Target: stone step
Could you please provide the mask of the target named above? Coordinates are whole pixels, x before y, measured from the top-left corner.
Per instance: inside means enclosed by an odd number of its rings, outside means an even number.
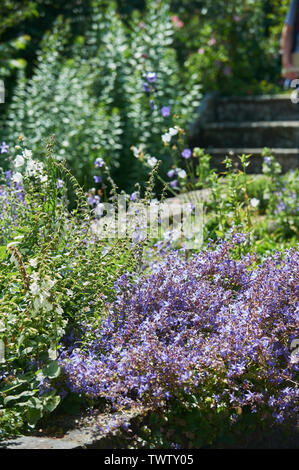
[[[277,120],[281,121],[294,120],[299,120],[299,106],[292,102],[292,94],[283,94],[279,95],[267,95],[255,96],[233,97],[220,97],[214,101],[214,116],[213,120],[221,122],[226,121],[230,121],[233,116],[236,121],[270,121]]]
[[[247,169],[247,173],[262,173],[262,168],[263,158],[262,156],[263,148],[225,148],[205,147],[206,152],[212,156],[211,162],[211,166],[221,171],[224,171],[224,164],[222,163],[226,156],[232,158],[235,167],[241,168],[239,156],[243,154],[251,155],[250,164]],[[282,166],[282,171],[285,172],[292,168],[298,167],[298,158],[299,150],[296,148],[270,148],[272,154]]]
[[[297,146],[297,137],[299,130],[299,121],[257,121],[227,122],[209,122],[203,123],[198,144],[202,147],[212,146],[215,147],[236,147],[241,148],[245,147],[252,148],[268,147],[281,148],[293,148]]]

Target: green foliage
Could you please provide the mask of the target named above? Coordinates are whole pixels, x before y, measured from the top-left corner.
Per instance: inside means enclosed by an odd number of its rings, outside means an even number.
[[[286,244],[293,245],[298,238],[299,223],[298,212],[298,171],[291,170],[286,175],[281,175],[281,166],[269,152],[269,149],[264,149],[264,155],[269,158],[270,164],[263,163],[263,174],[254,177],[246,174],[246,168],[250,163],[250,156],[240,156],[242,170],[232,170],[232,160],[227,156],[225,161],[226,169],[223,177],[219,177],[212,171],[209,178],[211,194],[211,199],[207,206],[208,217],[206,226],[207,234],[213,237],[221,236],[234,226],[239,226],[246,232],[251,233],[252,244],[256,244],[255,249],[262,252]]]
[[[91,315],[96,323],[106,312],[103,306],[103,298],[110,298],[115,280],[125,271],[135,269],[138,258],[129,238],[96,240],[91,228],[91,214],[85,195],[77,182],[64,165],[53,158],[51,142],[43,156],[43,163],[38,164],[32,157],[31,152],[25,149],[22,154],[27,169],[23,176],[22,189],[18,191],[14,184],[5,185],[5,177],[1,170],[1,200],[0,251],[1,261],[0,284],[0,339],[5,348],[5,356],[0,363],[0,438],[32,428],[41,418],[54,410],[61,403],[57,384],[60,379],[60,370],[56,360],[61,339],[69,329],[74,330]],[[67,182],[76,196],[76,207],[71,212],[68,208],[67,191]],[[14,151],[20,155],[21,149],[18,145]]]
[[[37,15],[37,9],[36,11],[37,2],[28,0],[21,0],[17,2],[13,0],[2,0],[0,7],[0,16],[1,20],[0,29],[0,37],[8,28],[12,28],[25,19],[33,15]]]
[[[98,240],[92,229],[92,214],[81,185],[89,188],[93,185],[94,161],[103,158],[106,178],[102,190],[112,187],[112,199],[116,197],[117,188],[110,177],[107,166],[120,186],[131,192],[137,183],[138,193],[150,167],[154,167],[146,192],[146,201],[150,200],[156,175],[164,186],[162,200],[167,190],[174,195],[200,189],[209,190],[209,198],[205,205],[204,242],[221,237],[237,225],[247,235],[250,249],[262,255],[270,250],[294,245],[298,236],[298,170],[281,175],[281,169],[268,148],[264,150],[263,175],[255,179],[248,175],[249,155],[240,156],[241,170],[235,170],[229,156],[224,160],[225,170],[220,176],[210,169],[210,157],[201,148],[194,148],[190,157],[181,158],[186,146],[184,134],[201,97],[200,80],[205,89],[229,93],[276,91],[275,82],[279,72],[278,43],[288,0],[217,2],[211,0],[193,1],[195,15],[189,2],[146,1],[146,12],[132,11],[134,6],[144,11],[143,1],[131,3],[92,0],[90,26],[79,35],[74,33],[72,23],[60,16],[41,42],[32,76],[26,69],[24,60],[18,58],[31,38],[27,34],[1,44],[0,76],[10,80],[13,71],[18,71],[18,82],[8,109],[2,120],[0,140],[10,143],[9,158],[0,167],[0,347],[4,344],[5,356],[0,363],[0,439],[33,429],[37,422],[68,402],[62,403],[64,378],[56,360],[62,340],[69,332],[78,332],[82,324],[99,326],[103,317],[107,315],[107,303],[114,298],[113,283],[125,272],[140,269],[145,241],[133,247],[130,239]],[[155,415],[143,430],[138,441],[152,447],[167,446],[176,440],[165,428],[181,431],[180,445],[199,447],[217,442],[230,446],[228,421],[233,416],[226,408],[217,413],[210,409],[210,396],[183,397],[161,416]],[[3,170],[7,169],[20,151],[36,169],[38,163],[19,146],[12,148],[19,135],[28,142],[40,164],[35,174],[25,174],[22,189],[8,182]],[[10,12],[0,27],[0,34],[34,12],[34,2],[23,2],[17,14],[13,1],[5,0],[0,7],[0,12]],[[251,416],[245,412],[238,433],[256,429]],[[163,176],[170,167],[178,181],[177,188]],[[171,18],[171,12],[178,12],[185,23],[183,28]],[[92,328],[80,344],[86,349],[94,334]],[[76,410],[81,404],[80,397],[69,396],[68,400]],[[51,133],[56,135],[55,143],[49,143],[45,152],[45,141]],[[156,72],[156,80],[149,84],[146,74]],[[162,106],[170,107],[170,116],[161,116]],[[161,172],[157,175],[157,158],[162,161]],[[172,130],[171,140],[161,140]],[[60,11],[58,2],[52,2],[55,10]],[[144,88],[145,83],[151,88],[147,93]],[[242,256],[241,247],[236,256]]]
[[[181,11],[180,17],[184,22],[184,27],[178,30],[176,46],[180,53],[180,60],[185,63],[187,74],[196,72],[201,74],[205,91],[216,90],[222,94],[272,93],[280,90],[279,81],[281,76],[280,67],[280,39],[285,16],[290,2],[286,0],[282,1],[271,0],[265,1],[237,0],[233,2],[204,0],[192,2],[192,6],[183,2],[172,2],[174,10]]]
[[[263,422],[246,407],[241,408],[237,407],[228,408],[224,406],[213,407],[213,398],[204,395],[204,399],[200,394],[186,396],[181,400],[172,400],[163,411],[148,414],[147,418],[142,418],[134,427],[134,435],[123,433],[121,443],[123,448],[125,442],[128,449],[224,449],[275,448],[279,447],[297,448],[295,431],[290,427],[289,423],[274,428],[268,415]]]
[[[2,54],[0,60],[0,77],[4,78],[5,77],[10,76],[11,72],[14,70],[24,69],[26,66],[26,62],[24,59],[16,57],[16,53],[25,48],[29,40],[30,42],[30,36],[26,35],[23,35],[14,40],[12,40],[0,45]]]
[[[0,5],[0,16],[1,20],[0,29],[0,79],[6,79],[6,96],[10,95],[12,88],[12,83],[15,72],[23,69],[26,67],[27,63],[23,56],[23,52],[31,38],[29,34],[24,34],[8,35],[8,38],[5,38],[5,33],[12,28],[17,28],[21,22],[28,18],[38,15],[36,8],[36,2],[33,1],[23,0],[17,3],[10,0],[3,0]]]
[[[200,96],[196,73],[191,75],[188,86],[183,86],[173,44],[174,31],[167,4],[148,1],[146,16],[142,19],[137,12],[128,27],[119,19],[115,3],[94,1],[91,25],[85,37],[81,36],[69,45],[69,26],[65,25],[62,18],[58,19],[52,32],[47,34],[42,43],[33,77],[28,79],[21,73],[0,137],[10,143],[21,133],[31,142],[34,151],[40,152],[42,143],[51,134],[56,134],[56,150],[59,157],[66,160],[69,167],[82,184],[92,185],[91,171],[95,158],[102,156],[111,169],[112,174],[121,186],[132,190],[135,181],[143,182],[146,175],[142,166],[134,157],[130,149],[131,145],[144,145],[145,151],[152,151],[158,158],[163,156],[160,129],[168,120],[161,115],[162,105],[168,105],[183,125],[191,119],[193,109],[198,106]],[[143,87],[146,72],[157,72],[155,99],[156,108],[152,110]]]
[[[268,148],[263,148],[263,174],[253,176],[247,173],[247,169],[250,165],[250,155],[239,155],[239,169],[234,163],[231,157],[227,156],[223,162],[224,170],[220,174],[210,167],[210,156],[201,148],[190,149],[188,158],[182,156],[182,151],[185,147],[184,131],[177,126],[169,129],[162,137],[166,137],[165,146],[169,149],[173,164],[170,172],[160,178],[169,192],[175,196],[185,194],[185,201],[191,203],[193,210],[203,205],[203,240],[206,244],[210,238],[215,240],[219,237],[223,237],[227,232],[235,227],[239,227],[242,232],[247,233],[250,240],[251,248],[261,253],[280,247],[294,246],[299,234],[298,199],[298,170],[291,170],[285,174],[281,174],[281,166]],[[205,195],[201,192],[195,192],[199,189],[205,191]],[[168,177],[174,181],[167,181]]]

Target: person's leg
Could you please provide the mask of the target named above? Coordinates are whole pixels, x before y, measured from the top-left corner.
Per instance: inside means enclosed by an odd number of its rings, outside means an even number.
[[[297,166],[299,169],[299,130],[298,128],[297,137]],[[298,112],[298,121],[299,119],[299,85],[296,86],[296,87],[298,98],[297,106]]]
[[[296,146],[297,148],[297,165],[299,168],[299,129],[298,129]],[[297,90],[297,101],[298,117],[298,121],[299,119],[299,84],[298,83],[295,87],[295,90]],[[285,80],[284,88],[286,89],[290,88],[294,90],[294,87],[291,87],[291,83],[292,81],[288,79]]]
[[[290,89],[294,91],[297,90],[297,103],[296,101],[298,112],[298,121],[299,119],[299,92],[298,87],[299,89],[299,83],[294,89],[294,86],[291,86],[292,81],[289,79],[285,79],[284,84],[283,86],[284,90],[290,90]],[[298,130],[296,142],[297,152],[297,165],[299,168],[299,128]]]

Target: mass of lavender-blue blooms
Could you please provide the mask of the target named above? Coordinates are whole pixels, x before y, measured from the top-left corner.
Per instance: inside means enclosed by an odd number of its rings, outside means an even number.
[[[198,394],[203,401],[208,398],[211,407],[215,409],[224,405],[232,410],[246,407],[253,412],[274,417],[279,422],[297,414],[298,388],[296,382],[298,364],[292,353],[292,341],[298,338],[298,290],[299,254],[295,249],[266,256],[262,263],[255,265],[255,256],[247,253],[236,260],[232,253],[245,243],[245,235],[235,233],[216,245],[196,254],[187,260],[178,251],[171,251],[161,263],[154,266],[151,274],[144,274],[138,277],[123,275],[115,286],[117,297],[109,306],[109,315],[93,333],[93,340],[87,349],[74,348],[61,354],[60,363],[64,369],[70,389],[94,399],[104,397],[110,401],[116,409],[129,408],[135,405],[156,408],[163,406],[169,400],[193,393]],[[85,334],[95,326],[84,325]]]
[[[239,255],[247,241],[245,235],[231,232],[226,238],[187,259],[183,251],[169,250],[162,262],[152,264],[150,274],[123,275],[115,285],[115,300],[107,306],[109,313],[96,326],[92,323],[83,325],[80,338],[93,338],[82,347],[74,338],[69,348],[62,348],[59,359],[69,390],[94,399],[102,397],[109,401],[115,409],[127,409],[138,406],[154,409],[162,407],[174,398],[181,398],[191,394],[199,396],[203,404],[216,410],[225,407],[235,415],[235,410],[246,408],[262,416],[271,416],[280,423],[298,413],[298,359],[292,352],[292,344],[298,339],[299,311],[298,292],[299,252],[295,249],[269,255],[259,264],[253,254]],[[12,174],[8,170],[4,175],[7,183],[0,188],[0,198],[2,205],[1,218],[12,201],[10,191],[14,194],[14,205],[26,205],[22,185],[12,182]],[[40,383],[40,394],[49,391],[49,383]],[[104,162],[98,158],[94,166],[99,169]],[[7,146],[3,141],[0,151],[7,154]],[[62,384],[61,395],[65,396],[66,388]],[[185,152],[184,158],[189,158],[189,153]]]

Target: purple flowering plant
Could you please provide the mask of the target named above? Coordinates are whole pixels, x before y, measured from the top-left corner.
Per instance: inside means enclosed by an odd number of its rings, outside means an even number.
[[[283,422],[293,418],[296,393],[296,359],[291,350],[292,341],[296,340],[297,305],[296,274],[298,267],[298,252],[295,248],[261,258],[251,254],[253,238],[248,226],[246,234],[234,233],[215,245],[211,244],[188,258],[186,251],[173,250],[167,233],[164,244],[158,239],[148,252],[149,260],[142,253],[148,243],[136,233],[134,245],[131,240],[100,241],[90,229],[94,211],[101,205],[100,197],[93,190],[87,196],[63,164],[54,160],[51,141],[43,166],[35,160],[32,152],[19,146],[12,151],[13,168],[1,173],[1,203],[0,288],[4,295],[1,299],[0,339],[5,345],[6,362],[0,364],[0,411],[1,437],[33,428],[39,420],[72,396],[94,401],[102,398],[115,409],[136,407],[167,413],[175,403],[188,404],[207,414],[225,410],[227,419],[235,420],[249,412],[260,417]],[[215,181],[212,195],[218,204],[225,189],[230,208],[233,200],[231,195],[241,182],[231,174],[225,184]],[[79,204],[74,212],[68,209],[67,185],[71,183]],[[168,175],[175,187],[184,178],[183,169],[176,167]],[[222,216],[214,226],[210,225],[210,236],[216,238],[227,209],[223,205]],[[28,395],[37,406],[31,410],[22,398],[22,392]],[[137,187],[128,199],[135,201],[141,198]],[[179,139],[179,129],[173,128],[170,132]],[[106,165],[97,160],[97,165],[106,173]],[[149,178],[152,192],[155,168]],[[13,422],[19,417],[18,426],[4,424]],[[242,182],[249,194],[249,182]],[[243,166],[248,160],[243,156]]]
[[[220,410],[224,407],[234,416],[236,408],[241,411],[248,409],[262,420],[266,417],[279,422],[295,418],[296,412],[298,361],[291,355],[291,344],[298,334],[298,311],[296,279],[299,259],[295,249],[267,256],[259,265],[254,255],[245,253],[237,256],[246,244],[246,236],[236,233],[186,260],[178,251],[173,251],[149,274],[136,276],[122,275],[115,285],[116,300],[107,305],[108,313],[97,328],[85,325],[86,338],[81,349],[63,352],[60,357],[60,365],[64,370],[70,390],[83,394],[92,399],[105,398],[116,408],[139,406],[152,409],[164,409],[171,400],[194,394],[198,397],[197,406],[201,409]]]

